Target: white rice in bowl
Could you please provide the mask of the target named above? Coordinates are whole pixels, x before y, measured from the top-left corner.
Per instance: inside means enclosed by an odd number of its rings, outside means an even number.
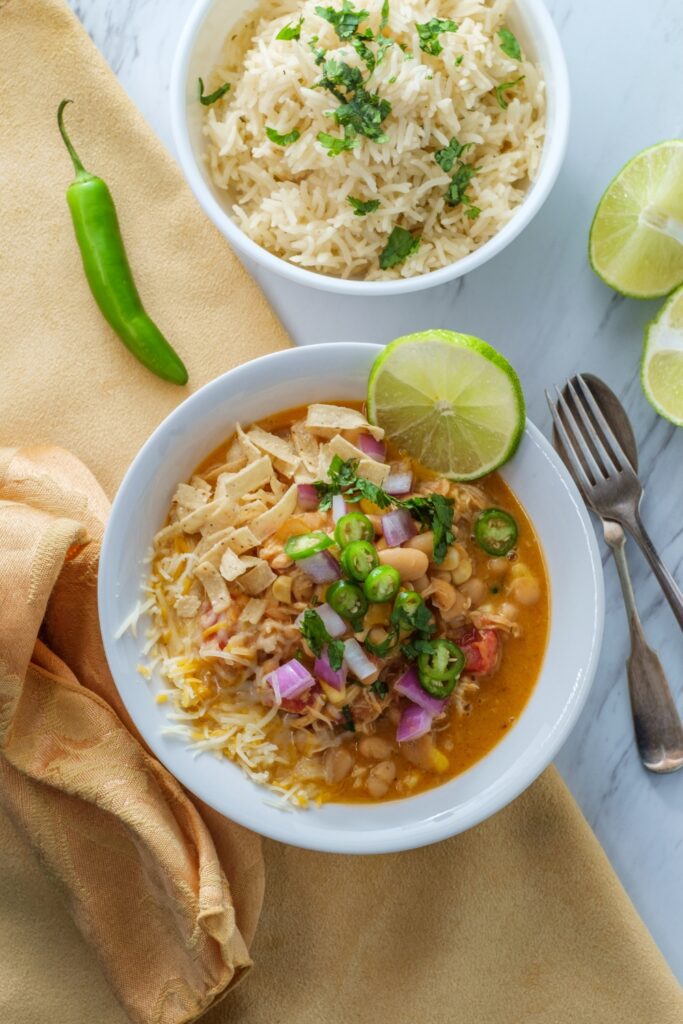
[[[249,13],[227,38],[221,60],[205,84],[207,93],[229,82],[230,91],[206,108],[207,159],[213,182],[227,193],[236,222],[252,240],[270,252],[298,266],[329,275],[372,281],[419,275],[454,263],[492,238],[512,216],[538,172],[544,139],[545,86],[540,67],[515,48],[506,20],[511,0],[391,0],[384,35],[394,41],[384,48],[377,45],[383,9],[382,0],[346,5],[350,14],[367,11],[352,37],[340,40],[336,26],[315,11],[319,0],[273,0]],[[362,72],[364,93],[391,104],[376,130],[386,141],[349,130],[335,120],[334,112],[359,94],[338,84],[336,96],[320,83],[331,60]],[[433,18],[453,21],[458,29],[423,30],[430,53],[424,51],[416,25],[429,25]],[[355,146],[332,156],[319,137],[322,133]],[[362,54],[363,43],[373,56],[384,53],[372,72]],[[300,38],[276,39],[282,28],[299,26]],[[333,15],[342,10],[342,0],[328,0]],[[451,145],[452,161],[434,156]],[[358,216],[358,204],[371,204],[371,211]],[[286,140],[284,145],[270,138],[267,129]],[[360,39],[370,28],[374,39]]]

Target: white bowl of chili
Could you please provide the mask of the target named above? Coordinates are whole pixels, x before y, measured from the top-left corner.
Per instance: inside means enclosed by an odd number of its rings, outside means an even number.
[[[483,265],[515,239],[539,211],[555,183],[564,157],[569,129],[569,79],[559,36],[542,0],[516,0],[504,17],[522,44],[521,56],[501,64],[501,40],[486,19],[503,16],[497,12],[467,10],[458,33],[441,35],[434,50],[420,46],[404,11],[396,14],[417,59],[401,66],[433,90],[411,114],[404,112],[415,93],[414,82],[402,82],[399,50],[391,48],[398,67],[373,70],[373,87],[392,95],[394,114],[387,117],[392,172],[387,174],[387,153],[368,154],[362,145],[332,162],[321,148],[320,136],[335,130],[316,98],[321,94],[306,86],[317,74],[304,36],[280,36],[274,54],[264,54],[262,68],[253,68],[244,103],[227,122],[199,102],[198,79],[207,80],[206,101],[227,65],[221,57],[224,42],[256,4],[247,0],[197,0],[178,43],[171,81],[171,115],[175,146],[184,174],[205,212],[239,254],[294,282],[342,294],[389,295],[435,286],[462,276]],[[442,200],[449,176],[461,163],[437,166],[432,157],[456,127],[479,162],[471,190],[477,203],[459,198]],[[438,114],[420,146],[404,141],[418,124],[424,126],[450,97],[454,105],[441,124]],[[530,118],[503,89],[524,82],[525,102],[541,111]],[[301,128],[277,138],[278,111],[284,109]],[[306,32],[320,31],[313,6],[306,10]],[[296,19],[297,10],[283,7],[273,11],[274,20]],[[269,27],[259,36],[257,54],[271,45],[273,34]],[[473,94],[484,88],[483,102],[472,104],[452,98]],[[376,198],[351,210],[349,193]],[[224,102],[237,102],[238,80],[229,72],[232,84]],[[298,66],[278,46],[301,47]],[[290,93],[282,94],[280,73],[293,79]],[[271,121],[249,134],[259,118]],[[543,137],[534,142],[538,125],[543,125]],[[302,107],[295,117],[291,109],[301,101]],[[507,123],[489,125],[504,115]],[[240,124],[250,130],[242,139]],[[488,33],[485,55],[482,32]],[[393,240],[394,228],[404,234]]]
[[[518,796],[551,762],[569,734],[587,698],[599,653],[604,617],[602,570],[595,537],[585,507],[564,467],[540,432],[529,422],[516,455],[501,471],[502,479],[521,504],[536,532],[552,590],[548,635],[538,679],[521,713],[501,731],[502,739],[465,771],[419,794],[375,803],[330,802],[291,812],[277,806],[270,791],[256,784],[229,759],[198,752],[168,733],[167,707],[154,699],[164,684],[155,668],[148,682],[137,673],[146,641],[144,614],[135,632],[121,627],[132,620],[143,599],[141,588],[149,571],[147,558],[153,537],[164,523],[175,488],[233,431],[236,421],[248,424],[305,403],[365,399],[369,369],[382,348],[373,345],[340,343],[287,350],[255,360],[220,377],[189,397],[158,427],[135,458],[115,498],[102,549],[99,582],[99,615],[110,670],[128,711],[150,749],[187,788],[224,815],[261,834],[302,847],[338,853],[379,853],[424,846],[476,825]],[[519,665],[520,682],[526,669]]]

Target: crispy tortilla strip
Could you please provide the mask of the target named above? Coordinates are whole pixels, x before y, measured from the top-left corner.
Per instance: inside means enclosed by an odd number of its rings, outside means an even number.
[[[340,431],[365,431],[378,440],[382,440],[384,436],[383,429],[369,423],[363,414],[353,409],[326,404],[313,404],[308,407],[306,422],[306,426],[311,432],[323,437],[331,438]]]
[[[259,541],[252,531],[248,526],[242,526],[234,531],[229,540],[229,545],[234,552],[238,555],[257,546]]]
[[[260,455],[258,459],[250,463],[244,468],[235,474],[221,474],[217,481],[215,494],[217,499],[224,499],[234,502],[245,495],[265,485],[273,474],[273,470],[270,457],[266,455]]]
[[[197,543],[193,553],[197,562],[200,563],[205,561],[210,562],[217,567],[223,552],[228,544],[230,539],[235,531],[234,527],[229,526],[219,531],[204,537]]]
[[[253,462],[259,459],[262,454],[260,450],[247,436],[238,422],[235,429],[238,440],[243,452],[249,463]]]
[[[226,547],[220,562],[220,574],[227,582],[231,582],[236,579],[247,571],[248,566],[232,551],[230,547]]]
[[[266,599],[258,598],[250,598],[245,607],[240,617],[241,621],[254,625],[258,624],[265,612],[267,604]]]
[[[206,592],[208,598],[211,604],[213,609],[225,609],[230,603],[230,597],[226,582],[213,564],[203,562],[195,568],[194,573],[195,577],[200,580]]]
[[[260,450],[270,456],[275,467],[287,476],[291,477],[300,463],[300,459],[291,444],[282,438],[259,427],[255,426],[250,429],[246,436]]]
[[[210,493],[207,491],[186,483],[180,483],[177,488],[172,501],[176,505],[186,514],[206,504]]]
[[[316,439],[306,428],[304,421],[296,421],[291,428],[291,434],[294,446],[304,467],[314,479],[318,469],[319,442]]]
[[[197,613],[201,605],[201,600],[195,595],[189,594],[178,597],[175,603],[175,610],[177,615],[182,618],[193,618]]]
[[[246,573],[238,578],[237,583],[245,592],[253,596],[258,595],[270,585],[277,576],[271,569],[269,564],[264,560],[254,556],[244,556],[243,562],[247,565],[253,566]]]
[[[369,480],[379,486],[383,484],[390,471],[390,466],[372,459],[368,459],[361,450],[340,435],[336,435],[330,441],[327,447],[329,452],[340,456],[343,460],[354,459],[358,460],[357,475]]]
[[[292,484],[282,497],[274,506],[257,517],[250,525],[252,531],[259,541],[263,541],[280,527],[293,513],[297,505],[298,488],[296,484]]]

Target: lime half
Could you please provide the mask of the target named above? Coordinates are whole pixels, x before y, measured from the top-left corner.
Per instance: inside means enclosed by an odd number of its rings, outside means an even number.
[[[641,382],[646,397],[659,414],[678,426],[683,426],[683,286],[674,292],[655,319],[646,326],[643,354],[641,365]]]
[[[590,229],[589,254],[591,265],[604,282],[622,294],[636,298],[653,298],[666,295],[683,282],[683,140],[670,140],[644,150],[627,163],[609,185],[598,206]]]
[[[479,338],[444,330],[433,330],[399,338],[390,344],[372,366],[368,387],[368,414],[370,421],[384,428],[388,439],[428,468],[453,480],[464,481],[476,479],[494,470],[511,457],[519,444],[525,424],[525,404],[520,382],[514,370],[501,354]]]

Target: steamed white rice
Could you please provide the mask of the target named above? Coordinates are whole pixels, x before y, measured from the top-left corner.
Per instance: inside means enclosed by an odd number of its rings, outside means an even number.
[[[387,34],[407,47],[390,46],[367,87],[392,103],[382,127],[389,138],[383,144],[360,135],[358,148],[331,158],[317,139],[319,131],[341,137],[342,131],[327,113],[339,105],[326,89],[312,87],[322,78],[308,41],[318,35],[317,48],[368,73],[350,43],[338,40],[334,27],[314,12],[319,3],[341,10],[341,0],[270,0],[251,13],[229,34],[221,61],[207,81],[207,92],[228,81],[232,87],[225,97],[206,109],[207,157],[213,181],[227,193],[236,222],[255,243],[298,266],[326,274],[370,280],[415,276],[457,261],[493,237],[512,216],[538,171],[544,138],[545,86],[539,66],[525,57],[516,61],[502,52],[498,31],[508,24],[509,0],[391,0]],[[433,157],[453,139],[474,145],[461,159],[479,168],[466,192],[481,213],[472,220],[465,205],[448,206],[444,197],[451,179]],[[396,225],[420,236],[419,250],[393,269],[380,270],[379,257]],[[452,18],[459,30],[438,35],[443,52],[434,57],[421,50],[416,25],[434,18]],[[378,28],[382,0],[365,0],[354,5],[371,13],[361,27]],[[357,217],[347,197],[381,201],[377,211]],[[266,125],[283,135],[298,129],[298,140],[284,148],[268,140]],[[303,16],[300,40],[275,40],[278,31]],[[508,107],[504,110],[496,98],[496,85],[524,78],[502,96]]]

